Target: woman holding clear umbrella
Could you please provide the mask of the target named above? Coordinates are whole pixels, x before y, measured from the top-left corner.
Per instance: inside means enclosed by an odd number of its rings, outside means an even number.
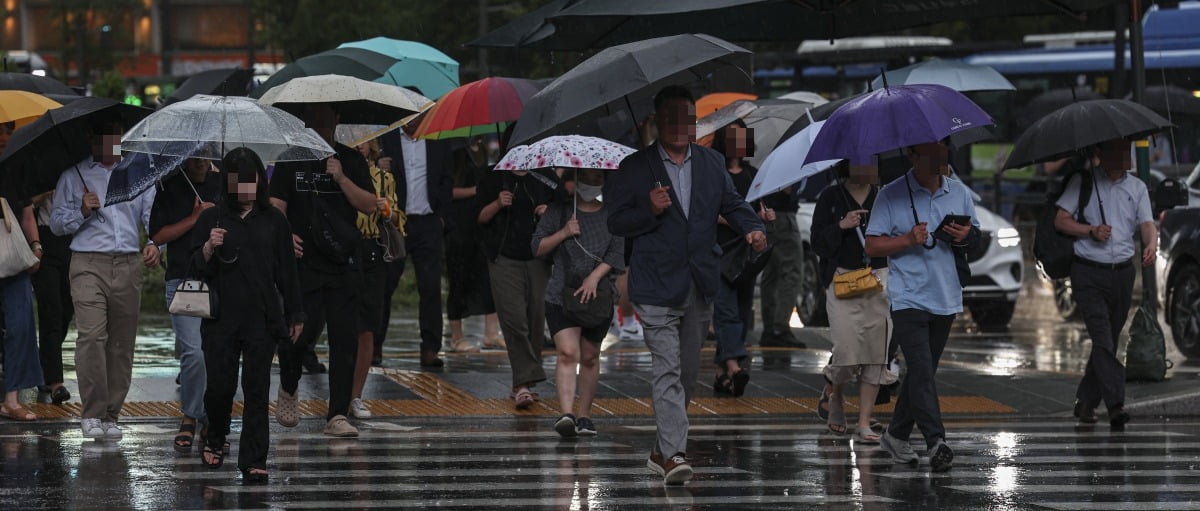
[[[221,467],[226,453],[226,436],[230,431],[230,414],[238,380],[239,358],[243,359],[242,386],[244,398],[243,424],[238,463],[246,481],[261,482],[267,480],[266,459],[269,444],[268,407],[271,366],[277,343],[295,342],[303,328],[304,317],[290,227],[284,215],[270,205],[266,173],[258,156],[247,148],[237,148],[224,156],[220,178],[226,192],[221,206],[208,209],[199,215],[193,233],[194,254],[190,263],[193,274],[201,275],[220,299],[214,318],[202,322],[203,347],[207,372],[206,408],[210,424],[203,451],[203,463],[212,470]]]

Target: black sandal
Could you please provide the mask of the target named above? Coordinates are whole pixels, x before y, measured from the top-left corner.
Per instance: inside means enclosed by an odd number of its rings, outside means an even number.
[[[199,433],[200,439],[206,442],[208,435],[208,424],[205,424],[201,429]],[[229,452],[230,447],[230,442],[227,440],[223,442],[223,451]]]
[[[744,394],[746,386],[749,381],[749,374],[748,369],[743,368],[731,377],[731,392],[734,397],[740,397]]]
[[[726,374],[717,374],[713,385],[714,395],[733,395],[734,390],[732,378]]]
[[[193,446],[196,429],[196,423],[182,423],[181,421],[179,432],[174,438],[174,446],[176,451],[180,453],[190,453]]]
[[[223,449],[213,449],[206,445],[202,452],[202,463],[210,469],[219,469],[223,464],[225,454]],[[205,455],[211,455],[216,461],[211,462],[203,457]]]
[[[265,469],[254,467],[246,468],[240,469],[243,476],[243,482],[248,483],[266,483],[269,478],[269,474]],[[262,472],[255,472],[256,470]]]

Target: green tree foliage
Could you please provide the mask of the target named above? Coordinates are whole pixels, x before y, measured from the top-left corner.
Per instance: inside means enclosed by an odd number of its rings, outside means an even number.
[[[119,101],[124,101],[126,88],[125,80],[121,74],[115,70],[110,70],[103,75],[93,84],[92,91],[94,96],[107,98]]]

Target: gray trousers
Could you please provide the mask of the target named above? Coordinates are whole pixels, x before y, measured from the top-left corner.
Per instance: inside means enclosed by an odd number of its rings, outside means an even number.
[[[491,287],[498,317],[505,341],[512,371],[513,387],[538,383],[546,379],[542,364],[542,354],[545,338],[545,294],[552,267],[544,260],[536,258],[528,261],[521,261],[499,256],[488,267]]]
[[[790,341],[794,339],[789,323],[800,289],[803,252],[798,226],[793,212],[779,212],[775,221],[766,223],[766,233],[768,240],[774,247],[761,276],[761,302],[763,329],[762,338]],[[747,331],[752,330],[752,325],[746,325]]]
[[[693,284],[687,303],[679,307],[669,307],[635,304],[635,308],[642,321],[645,342],[652,356],[652,394],[657,432],[657,448],[666,458],[678,453],[686,453],[689,422],[687,412],[699,369],[701,347],[711,321],[713,308],[711,304],[707,304]]]
[[[1133,266],[1117,270],[1103,269],[1074,263],[1071,270],[1072,295],[1078,304],[1079,311],[1092,342],[1090,356],[1087,363],[1084,376],[1078,387],[1076,397],[1091,411],[1103,401],[1108,408],[1123,406],[1125,395],[1125,368],[1118,357],[1117,348],[1119,339],[1130,310],[1135,271]]]

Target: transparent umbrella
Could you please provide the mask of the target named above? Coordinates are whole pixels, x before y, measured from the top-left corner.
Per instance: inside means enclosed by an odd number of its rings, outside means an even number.
[[[184,159],[195,158],[218,160],[235,147],[245,147],[254,151],[265,163],[287,161],[319,160],[335,154],[329,144],[297,118],[286,112],[245,97],[197,95],[189,99],[167,106],[148,116],[126,133],[122,139],[121,149],[127,152],[142,153],[146,156],[128,156],[110,181],[107,202],[118,202],[136,197],[156,182],[173,174]]]

